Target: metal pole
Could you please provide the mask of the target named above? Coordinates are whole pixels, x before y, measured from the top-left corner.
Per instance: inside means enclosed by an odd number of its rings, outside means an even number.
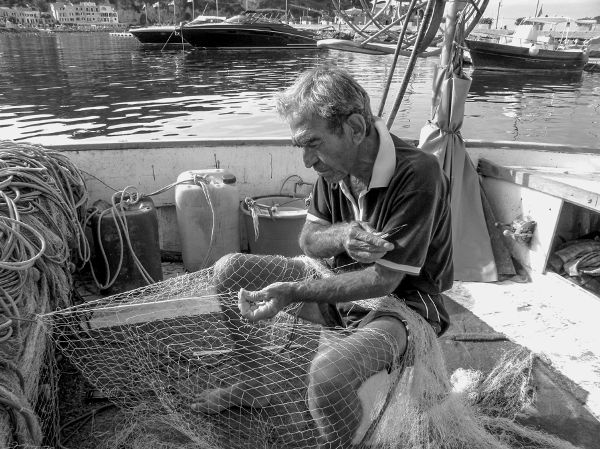
[[[496,24],[495,28],[498,29],[498,25],[499,15],[500,8],[502,4],[502,0],[499,0],[497,12]]]
[[[192,0],[192,20],[196,19],[195,18],[194,4],[194,0]]]
[[[216,15],[219,16],[218,0],[216,0]]]

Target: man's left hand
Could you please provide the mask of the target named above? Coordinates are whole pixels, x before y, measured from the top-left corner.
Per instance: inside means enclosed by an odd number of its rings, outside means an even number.
[[[242,288],[238,294],[238,305],[241,315],[252,322],[272,318],[278,313],[294,301],[293,294],[293,282],[278,282],[268,286],[261,290],[257,291],[249,291]]]
[[[367,222],[355,221],[347,224],[346,233],[343,239],[343,245],[348,255],[353,259],[362,263],[372,263],[381,258],[389,251],[394,249],[394,245],[381,237],[380,233],[376,232]]]

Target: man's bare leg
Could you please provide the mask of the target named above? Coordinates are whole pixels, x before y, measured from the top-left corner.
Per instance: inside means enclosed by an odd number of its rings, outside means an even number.
[[[308,395],[309,410],[316,423],[321,436],[319,443],[319,449],[340,449],[350,447],[354,436],[361,420],[362,408],[358,393],[359,386],[368,378],[392,365],[399,354],[403,354],[407,344],[407,333],[404,324],[398,319],[392,317],[384,316],[373,321],[349,336],[337,342],[316,357],[311,367]]]
[[[265,332],[260,326],[252,325],[241,318],[237,305],[237,294],[241,288],[254,291],[259,290],[275,282],[303,280],[308,274],[308,269],[302,261],[289,259],[279,256],[267,256],[240,254],[230,254],[220,259],[215,265],[215,281],[217,293],[226,297],[222,304],[222,309],[230,335],[234,343],[234,353],[238,364],[243,367],[240,380],[229,387],[207,390],[195,398],[191,406],[192,410],[205,413],[217,413],[232,406],[247,406],[255,408],[263,407],[269,404],[274,393],[268,386],[268,379],[264,379],[264,368],[273,365],[273,354],[265,348],[267,342]],[[316,304],[310,304],[300,315],[324,324]]]

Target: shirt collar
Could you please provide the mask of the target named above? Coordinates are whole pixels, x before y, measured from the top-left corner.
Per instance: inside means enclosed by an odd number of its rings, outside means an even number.
[[[391,136],[382,119],[378,118],[375,118],[373,124],[379,136],[379,147],[375,162],[374,162],[369,189],[383,187],[387,187],[395,171],[396,160],[395,147]]]

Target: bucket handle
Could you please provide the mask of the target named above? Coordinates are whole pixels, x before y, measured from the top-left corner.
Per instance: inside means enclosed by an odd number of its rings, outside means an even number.
[[[277,211],[277,206],[269,206],[259,203],[252,198],[247,197],[243,200],[251,214],[252,218],[253,225],[255,237],[255,241],[258,240],[259,234],[259,212],[267,212],[272,219],[274,219],[273,213]]]
[[[245,197],[244,202],[247,206],[248,210],[251,214],[253,225],[255,237],[255,242],[259,236],[259,213],[268,213],[269,217],[274,220],[275,219],[274,215],[282,204],[278,204],[271,206],[263,204],[258,202],[254,199],[250,197]],[[307,208],[309,207],[312,195],[307,198],[304,201]],[[291,198],[289,202],[295,201],[299,198]],[[283,205],[288,204],[284,202]]]

